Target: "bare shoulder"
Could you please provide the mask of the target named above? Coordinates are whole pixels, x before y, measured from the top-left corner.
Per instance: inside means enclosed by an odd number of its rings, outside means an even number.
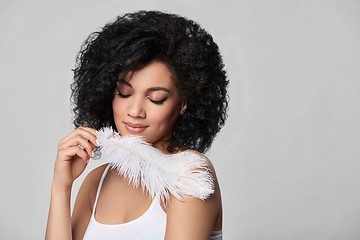
[[[90,203],[90,199],[94,192],[95,191],[96,193],[97,186],[99,182],[103,172],[108,164],[104,164],[102,165],[97,167],[89,172],[83,181],[78,192],[76,201],[87,201],[87,203]],[[86,205],[90,207],[90,204],[86,204]],[[83,205],[86,202],[82,202]]]
[[[210,239],[210,233],[216,225],[217,220],[222,208],[221,201],[220,191],[213,164],[206,156],[195,150],[187,150],[191,153],[199,155],[207,162],[208,168],[214,180],[214,193],[204,200],[199,199],[189,196],[182,196],[185,201],[181,201],[171,194],[170,195],[168,204],[166,208],[167,216],[167,226],[165,239]]]
[[[103,172],[108,164],[104,164],[98,167],[97,167],[88,173],[81,185],[76,198],[72,215],[72,220],[71,220],[73,239],[82,239],[86,229],[92,213],[92,207],[95,200],[97,187]]]
[[[88,188],[89,203],[92,210],[92,207],[95,201],[97,189],[101,178],[104,171],[108,164],[108,162],[97,167],[90,171],[84,180],[83,184]]]
[[[104,171],[108,164],[109,163],[105,163],[105,164],[99,166],[90,171],[86,177],[84,181],[84,182],[87,181],[89,183],[99,182],[102,175]]]
[[[204,161],[206,161],[208,168],[213,177],[216,182],[217,182],[217,179],[215,169],[210,159],[203,154],[195,150],[187,150],[187,152],[197,155],[204,159]]]

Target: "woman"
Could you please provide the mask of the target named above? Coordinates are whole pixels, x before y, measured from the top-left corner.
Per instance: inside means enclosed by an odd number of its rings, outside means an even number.
[[[130,181],[106,164],[91,171],[86,177],[79,190],[71,217],[70,212],[70,200],[72,183],[85,169],[89,160],[99,154],[98,130],[104,127],[111,127],[122,136],[140,136],[163,153],[169,155],[190,151],[204,158],[202,154],[209,148],[215,136],[223,125],[226,118],[227,102],[227,88],[228,83],[219,51],[211,36],[197,24],[192,21],[176,15],[153,11],[142,11],[122,16],[88,37],[78,56],[74,73],[74,82],[71,87],[75,113],[74,124],[77,129],[59,141],[51,193],[51,200],[46,235],[46,239],[195,239],[222,239],[222,209],[220,191],[215,172],[210,161],[206,158],[214,184],[214,191],[208,199],[203,200],[189,196],[183,196],[184,202],[171,194],[166,203],[158,198],[151,199],[146,191],[132,185]]]

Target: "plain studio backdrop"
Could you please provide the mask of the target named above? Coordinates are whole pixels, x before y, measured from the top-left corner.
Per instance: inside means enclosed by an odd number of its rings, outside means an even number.
[[[119,15],[143,9],[150,10],[161,10],[182,15],[194,20],[211,33],[222,53],[230,82],[230,111],[226,125],[214,141],[212,149],[207,154],[214,164],[221,187],[224,213],[223,220],[224,239],[279,240],[286,239],[360,239],[360,106],[360,1],[317,1],[256,1],[252,0],[230,1],[171,1],[163,0],[143,1],[123,0],[100,1],[0,1],[0,92],[1,116],[0,221],[0,239],[44,239],[50,200],[50,193],[58,141],[73,130],[71,108],[69,98],[75,57],[82,43],[88,35]],[[91,160],[86,170],[73,184],[72,207],[78,190],[86,174],[104,162]]]

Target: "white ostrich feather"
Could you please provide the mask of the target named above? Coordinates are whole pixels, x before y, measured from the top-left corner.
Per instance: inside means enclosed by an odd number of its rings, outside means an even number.
[[[176,198],[183,201],[182,196],[191,196],[203,200],[209,197],[214,191],[214,182],[209,170],[208,164],[204,158],[197,154],[185,151],[175,154],[165,154],[145,141],[142,137],[132,136],[122,137],[110,127],[106,127],[99,130],[100,134],[97,138],[100,146],[101,158],[111,163],[111,169],[116,168],[119,174],[123,176],[127,179],[137,188],[140,183],[143,190],[147,190],[152,198],[159,195],[162,200],[169,200],[169,193],[173,194]]]

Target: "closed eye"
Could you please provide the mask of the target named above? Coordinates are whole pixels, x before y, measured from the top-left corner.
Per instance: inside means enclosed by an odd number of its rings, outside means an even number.
[[[157,104],[159,105],[164,103],[167,99],[167,97],[164,98],[160,100],[154,100],[148,97],[146,98],[149,99],[152,103]],[[127,98],[131,96],[133,94],[128,94],[126,95],[122,94],[118,89],[117,93],[118,91],[117,95],[122,98]]]
[[[121,97],[122,98],[127,98],[131,96],[131,94],[126,95],[122,94],[119,90],[117,94],[117,95]]]
[[[165,97],[165,98],[161,100],[156,100],[158,101],[154,100],[150,99],[152,98],[148,98],[150,101],[154,103],[159,105],[165,103],[163,102],[167,100],[167,97]]]

